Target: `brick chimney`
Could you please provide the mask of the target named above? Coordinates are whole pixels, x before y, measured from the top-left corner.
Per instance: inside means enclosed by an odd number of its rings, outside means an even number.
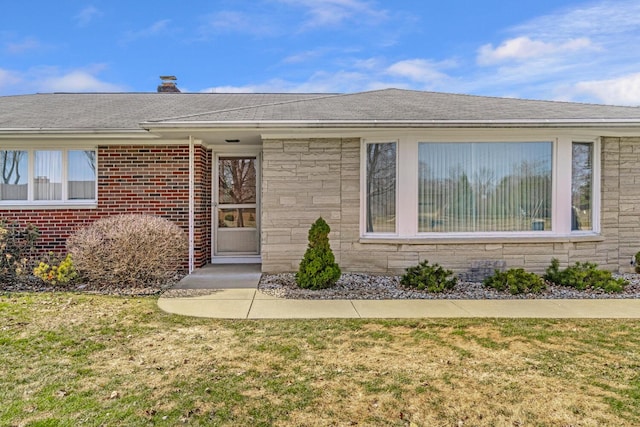
[[[175,83],[177,79],[175,76],[159,76],[162,82],[157,88],[157,93],[179,93],[181,92],[178,88]]]

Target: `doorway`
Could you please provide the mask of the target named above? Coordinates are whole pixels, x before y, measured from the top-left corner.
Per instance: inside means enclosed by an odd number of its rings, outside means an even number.
[[[214,236],[213,248],[214,262],[254,262],[260,251],[260,241],[259,237],[260,223],[259,200],[259,164],[257,155],[251,156],[231,155],[227,156],[219,155],[216,159],[216,173],[214,189]]]

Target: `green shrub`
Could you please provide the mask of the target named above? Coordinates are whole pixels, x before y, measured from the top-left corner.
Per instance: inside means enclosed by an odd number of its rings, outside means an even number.
[[[73,264],[70,253],[64,259],[60,259],[52,252],[50,252],[46,259],[42,261],[33,270],[34,275],[46,283],[53,285],[63,285],[71,282],[77,278],[78,274]]]
[[[563,270],[560,269],[559,259],[553,258],[550,265],[546,270],[545,279],[558,285],[572,287],[579,290],[594,289],[598,289],[608,293],[615,293],[623,291],[628,282],[621,278],[614,278],[611,272],[604,270],[598,269],[597,264],[588,262],[577,262]]]
[[[636,273],[640,273],[640,252],[637,252],[634,257],[634,270]]]
[[[300,263],[298,271],[295,276],[297,284],[302,288],[317,290],[327,288],[333,286],[340,277],[341,271],[337,263],[335,263],[335,258],[330,246],[328,236],[330,232],[330,226],[320,217],[311,227],[308,234],[308,247]]]
[[[144,285],[162,285],[175,276],[177,271],[185,264],[188,246],[185,232],[177,225],[166,219],[149,215],[128,214],[102,218],[72,234],[67,241],[68,250],[80,275],[90,283],[105,284],[114,284],[127,286]]]
[[[15,283],[20,280],[27,277],[31,266],[35,249],[35,243],[40,235],[39,230],[34,226],[30,224],[23,227],[16,222],[6,222],[0,219],[0,283]]]
[[[419,290],[425,290],[429,292],[443,292],[451,289],[457,284],[457,279],[452,276],[454,272],[445,269],[438,264],[429,265],[428,259],[416,265],[405,269],[405,273],[401,278],[400,283],[404,286],[410,287]]]
[[[540,293],[546,289],[546,285],[543,279],[534,273],[528,272],[521,268],[513,268],[503,272],[495,269],[494,274],[488,277],[483,281],[483,285],[489,287],[493,288],[499,291],[509,291],[511,295],[531,293]]]

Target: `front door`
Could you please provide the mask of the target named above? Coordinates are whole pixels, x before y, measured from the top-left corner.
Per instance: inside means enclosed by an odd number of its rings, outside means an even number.
[[[214,222],[215,226],[214,241],[214,256],[225,257],[232,257],[255,256],[259,254],[259,223],[258,200],[258,164],[256,156],[218,156],[216,160],[217,166],[217,187],[214,195],[215,205]]]

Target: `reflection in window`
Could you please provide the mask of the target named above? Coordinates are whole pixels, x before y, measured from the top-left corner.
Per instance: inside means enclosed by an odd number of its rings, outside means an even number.
[[[218,226],[221,228],[256,228],[256,208],[224,208],[222,209],[218,209]]]
[[[68,153],[68,199],[95,199],[96,179],[96,165],[95,156],[96,152],[92,150],[70,150]]]
[[[419,232],[493,232],[538,231],[551,229],[552,171],[552,142],[532,142],[510,143],[419,143],[419,195],[418,200]]]
[[[394,233],[396,229],[396,143],[372,143],[366,145],[366,231],[370,233]]]
[[[0,166],[2,170],[2,174],[0,182],[0,200],[27,200],[28,196],[28,156],[27,151],[13,150],[0,150]]]
[[[593,230],[592,215],[592,208],[593,156],[593,143],[574,143],[572,145],[572,211],[571,230]]]
[[[256,161],[255,157],[248,158],[232,157],[219,159],[219,204],[239,204],[256,203]]]

